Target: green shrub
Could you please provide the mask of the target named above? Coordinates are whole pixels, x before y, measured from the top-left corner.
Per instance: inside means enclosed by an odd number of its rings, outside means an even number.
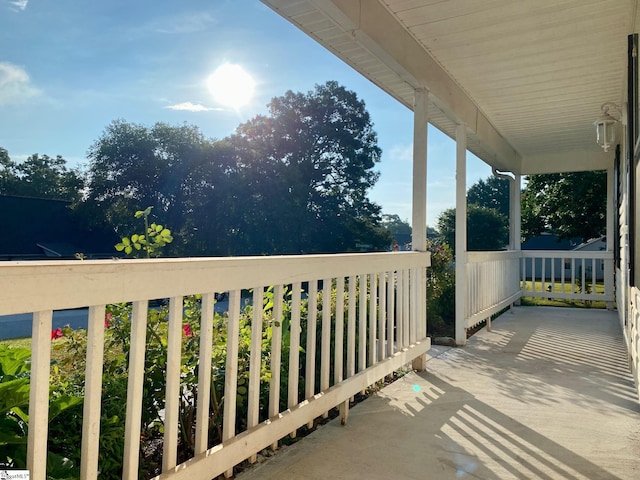
[[[455,271],[452,251],[446,243],[430,242],[427,247],[431,253],[431,265],[427,271],[427,296],[428,334],[432,336],[455,336]]]

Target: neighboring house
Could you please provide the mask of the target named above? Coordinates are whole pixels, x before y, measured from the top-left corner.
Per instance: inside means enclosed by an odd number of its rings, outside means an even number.
[[[580,239],[576,238],[568,239],[562,239],[557,235],[548,232],[544,232],[537,236],[529,239],[522,244],[521,250],[538,251],[569,251],[575,249],[580,243]],[[544,270],[546,280],[551,278],[552,270],[556,280],[562,279],[562,272],[564,260],[557,258],[552,261],[552,259],[545,259]],[[530,280],[535,273],[535,280],[541,280],[543,271],[543,262],[541,258],[535,258],[532,266],[531,258],[525,261],[525,279]]]
[[[607,250],[606,241],[606,236],[602,236],[602,237],[591,239],[577,246],[573,251],[588,251],[603,252]],[[588,277],[591,277],[590,271],[595,270],[595,278],[598,282],[604,280],[605,270],[605,265],[603,260],[599,259],[594,259],[592,265],[586,265],[586,272]],[[566,260],[564,265],[567,265]]]
[[[119,240],[114,231],[90,229],[74,216],[68,201],[0,195],[0,220],[3,232],[0,238],[0,261],[15,260],[72,259],[78,255],[88,259],[109,258],[116,255],[114,246]]]
[[[602,281],[604,277],[604,262],[600,259],[595,259],[591,262],[587,262],[583,267],[581,261],[577,263],[570,258],[544,259],[544,268],[542,258],[536,258],[532,265],[531,258],[525,262],[525,279],[530,280],[534,274],[536,280],[542,280],[544,272],[544,279],[549,281],[553,274],[554,280],[571,279],[573,270],[575,278],[581,278],[584,267],[587,278],[592,279],[592,272],[595,267],[596,281]],[[604,236],[581,243],[579,238],[563,239],[552,233],[545,232],[540,235],[529,239],[521,245],[521,250],[528,251],[606,251],[606,237]]]
[[[522,244],[521,249],[526,250],[574,250],[580,243],[580,238],[562,239],[557,235],[548,232],[544,232],[537,236],[529,239]]]

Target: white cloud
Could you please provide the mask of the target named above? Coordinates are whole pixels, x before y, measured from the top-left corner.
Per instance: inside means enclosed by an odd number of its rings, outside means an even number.
[[[200,112],[207,111],[219,111],[223,109],[217,108],[208,107],[198,104],[194,104],[191,102],[184,102],[180,103],[164,107],[164,108],[173,110],[182,111]]]
[[[39,90],[32,86],[28,73],[22,68],[16,65],[6,62],[0,62],[0,106],[13,103],[18,103],[39,94]]]
[[[10,3],[13,7],[14,10],[24,11],[27,7],[29,0],[13,0],[15,1],[10,1]]]

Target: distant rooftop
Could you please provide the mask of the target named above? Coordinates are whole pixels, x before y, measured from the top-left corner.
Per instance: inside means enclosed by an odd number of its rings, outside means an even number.
[[[529,239],[521,245],[521,250],[572,250],[582,243],[580,238],[560,239],[559,236],[554,234],[545,232],[538,236]]]

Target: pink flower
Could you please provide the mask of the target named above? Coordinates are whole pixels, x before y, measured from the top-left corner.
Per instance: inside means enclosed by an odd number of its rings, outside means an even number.
[[[185,336],[189,337],[194,335],[189,324],[185,324],[183,327],[183,332]]]
[[[56,328],[58,329],[52,330],[51,335],[51,339],[54,340],[63,337],[63,333],[61,328]]]
[[[112,318],[112,314],[110,313],[108,313],[105,315],[104,328],[109,328],[110,322]]]

